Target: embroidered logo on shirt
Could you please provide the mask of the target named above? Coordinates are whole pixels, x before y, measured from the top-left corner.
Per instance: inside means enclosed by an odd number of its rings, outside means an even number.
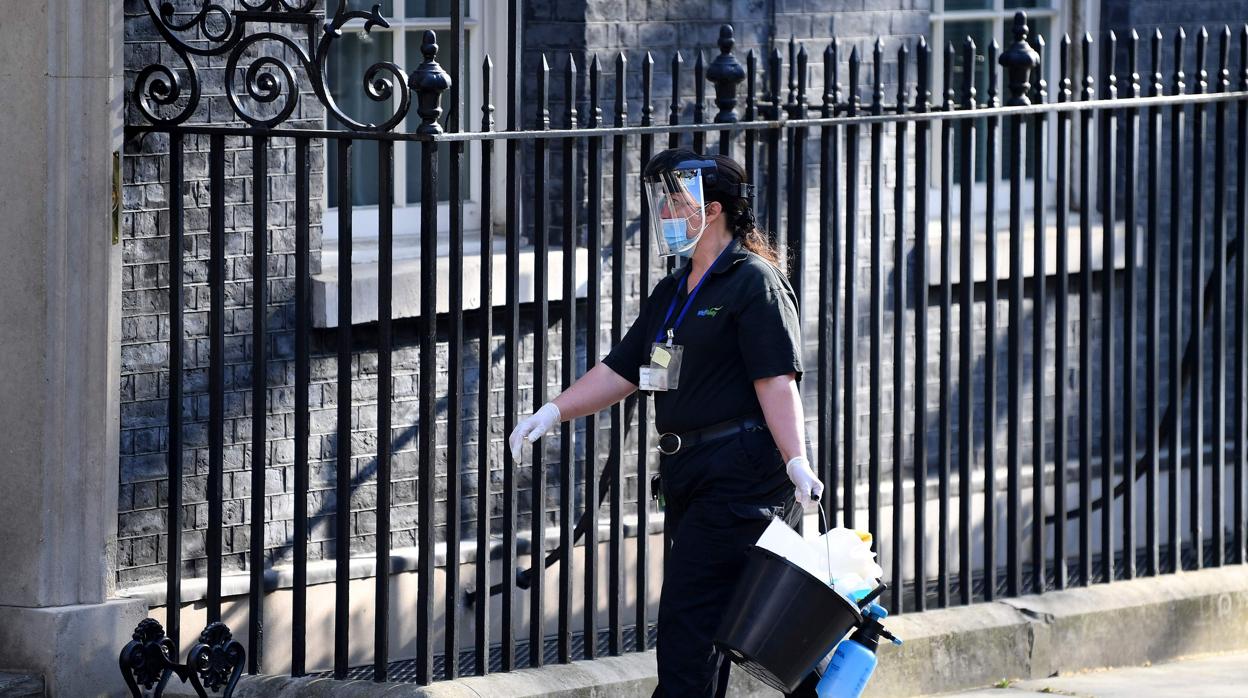
[[[696,314],[699,317],[715,317],[719,311],[723,309],[723,306],[717,306],[698,310]]]

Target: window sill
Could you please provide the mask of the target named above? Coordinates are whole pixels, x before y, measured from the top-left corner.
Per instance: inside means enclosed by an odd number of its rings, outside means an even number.
[[[420,284],[421,276],[421,260],[417,258],[395,258],[393,268],[392,319],[419,317],[421,310]],[[376,322],[378,318],[378,296],[380,265],[375,261],[352,263],[351,293],[352,297],[351,320],[353,325]],[[312,276],[312,325],[317,328],[333,328],[338,326],[338,304],[339,276],[335,256],[325,258],[322,274]],[[464,253],[462,310],[472,310],[482,307],[480,281],[482,256],[480,250],[469,250]],[[520,303],[532,302],[536,297],[534,275],[536,263],[536,251],[530,247],[520,249],[518,262],[520,270],[518,292]],[[497,307],[506,304],[506,257],[501,245],[496,245],[492,252],[491,306]],[[450,312],[449,295],[450,261],[448,250],[439,244],[436,266],[437,286],[436,312],[440,314]],[[546,263],[548,279],[546,300],[557,301],[563,300],[563,249],[553,249],[548,252]],[[578,246],[575,251],[575,298],[586,298],[588,286],[588,251]]]
[[[940,221],[935,219],[928,224],[927,277],[929,286],[939,286],[942,282],[940,260],[941,248]],[[1057,227],[1051,223],[1054,217],[1053,212],[1046,212],[1045,245],[1044,273],[1046,277],[1055,277],[1057,272]],[[1079,274],[1082,270],[1080,231],[1076,216],[1072,216],[1073,224],[1067,230],[1067,269],[1069,274]],[[997,234],[996,258],[996,279],[1005,281],[1010,275],[1010,260],[1008,225]],[[975,284],[987,282],[986,242],[981,230],[977,230],[972,256],[973,260],[972,277]],[[1030,227],[1031,214],[1027,213],[1027,226],[1023,232],[1023,278],[1035,277],[1034,228]],[[1103,244],[1103,228],[1099,221],[1091,226],[1092,250],[1091,271],[1102,271],[1105,267]],[[1119,220],[1114,227],[1115,258],[1112,263],[1112,270],[1126,269],[1126,236],[1125,223]],[[952,266],[949,283],[956,285],[961,282],[960,243],[959,223],[955,219],[952,244]],[[1143,227],[1136,227],[1137,250],[1144,250]]]

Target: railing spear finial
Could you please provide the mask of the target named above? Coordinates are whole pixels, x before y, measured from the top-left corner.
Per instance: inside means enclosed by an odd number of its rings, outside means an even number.
[[[731,25],[725,24],[721,26],[718,44],[721,53],[714,59],[706,72],[706,77],[715,87],[715,103],[719,110],[714,119],[714,123],[736,123],[738,118],[735,108],[738,101],[736,92],[739,84],[746,78],[745,69],[732,53],[735,46],[734,32]]]
[[[1030,78],[1031,73],[1039,64],[1039,54],[1028,44],[1029,28],[1026,22],[1026,12],[1019,11],[1014,15],[1013,26],[1014,42],[1000,55],[999,62],[1006,72],[1009,95],[1006,102],[1006,106],[1025,106],[1031,103],[1028,93],[1031,89]]]
[[[421,135],[439,135],[443,130],[438,120],[442,113],[441,96],[452,84],[451,78],[436,60],[438,49],[435,32],[428,30],[423,35],[421,49],[424,60],[412,73],[411,82],[417,94],[417,112],[421,119],[421,123],[415,131]]]

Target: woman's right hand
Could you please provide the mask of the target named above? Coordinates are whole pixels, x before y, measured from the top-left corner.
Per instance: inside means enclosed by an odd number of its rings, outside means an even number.
[[[522,449],[524,442],[533,443],[561,422],[561,416],[559,408],[552,402],[547,402],[536,412],[518,423],[511,433],[508,440],[511,452],[515,461],[520,463],[522,456]]]

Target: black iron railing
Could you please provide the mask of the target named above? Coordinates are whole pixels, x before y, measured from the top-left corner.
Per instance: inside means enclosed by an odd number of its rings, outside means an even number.
[[[647,403],[637,398],[561,430],[557,463],[535,446],[528,489],[522,492],[519,463],[497,462],[490,367],[501,364],[502,434],[523,414],[521,365],[532,361],[532,408],[548,400],[548,359],[563,357],[558,384],[570,385],[582,347],[591,366],[603,352],[603,322],[616,342],[629,322],[627,280],[637,267],[643,296],[656,271],[644,222],[628,211],[639,186],[628,155],[718,136],[719,151],[742,156],[760,191],[761,219],[787,254],[794,287],[808,301],[815,361],[806,382],[829,521],[879,532],[876,545],[892,578],[891,609],[905,612],[1245,560],[1245,478],[1248,473],[1248,255],[1242,254],[1248,174],[1248,28],[1238,37],[1241,74],[1232,89],[1229,29],[1220,34],[1214,87],[1207,87],[1207,33],[1196,35],[1193,91],[1185,94],[1184,35],[1175,37],[1171,90],[1165,90],[1162,35],[1148,37],[1152,59],[1147,89],[1136,71],[1140,38],[1103,41],[1098,95],[1094,40],[1043,42],[1016,16],[1013,44],[988,47],[985,67],[973,42],[941,48],[919,41],[888,56],[878,41],[868,62],[850,46],[845,84],[840,83],[843,44],[834,40],[823,54],[822,102],[809,107],[806,48],[789,42],[787,95],[780,49],[766,56],[760,95],[758,54],[737,62],[731,28],[725,26],[711,67],[695,59],[693,123],[683,123],[682,56],[672,58],[669,123],[655,123],[653,58],[632,69],[621,54],[614,61],[615,98],[603,102],[601,61],[568,57],[562,86],[565,112],[550,114],[548,63],[537,70],[535,95],[522,95],[520,35],[512,33],[506,58],[507,129],[493,130],[494,63],[480,67],[481,128],[467,130],[459,46],[440,47],[425,34],[422,63],[411,72],[380,62],[364,75],[368,97],[395,108],[381,123],[356,122],[334,104],[324,78],[325,60],[347,23],[386,24],[379,12],[338,12],[323,25],[314,1],[259,0],[232,14],[208,4],[187,22],[147,2],[152,21],[183,66],[155,65],[137,74],[132,97],[142,121],[126,126],[130,139],[167,134],[169,186],[168,550],[164,629],[147,621],[121,659],[124,673],[144,684],[191,677],[204,651],[223,660],[198,669],[227,677],[245,656],[222,624],[225,380],[226,140],[251,144],[250,501],[246,670],[264,672],[266,475],[270,288],[268,155],[275,140],[294,145],[294,428],[291,656],[278,662],[296,676],[332,668],[308,665],[309,389],[311,384],[312,158],[318,147],[337,151],[338,318],[325,340],[337,348],[333,676],[388,680],[395,661],[419,683],[495,671],[646,649],[651,645],[650,565],[648,476],[657,466],[646,436]],[[438,144],[450,143],[450,276],[443,286],[434,263],[421,267],[418,345],[416,656],[391,651],[392,415],[394,152],[401,141],[420,143],[422,260],[438,258]],[[207,135],[209,271],[206,603],[209,628],[186,665],[177,664],[182,590],[184,353],[185,147]],[[352,331],[352,148],[377,143],[379,247],[375,453],[352,453],[352,367],[359,348]],[[373,634],[350,634],[353,458],[375,455]],[[468,143],[480,144],[481,313],[465,312],[462,162]],[[224,56],[231,123],[191,123],[203,100],[195,60]],[[461,431],[468,317],[479,341],[475,445]],[[302,78],[329,114],[326,128],[291,128]],[[476,458],[473,539],[465,542],[461,465]],[[607,517],[606,626],[599,626],[598,520]],[[561,300],[548,301],[552,235],[557,229],[562,257]],[[528,244],[533,250],[533,302],[522,302],[520,257]],[[546,567],[558,566],[556,626],[547,629]],[[585,302],[576,302],[577,246],[585,245],[590,259]],[[504,267],[506,301],[497,313],[491,307],[494,263]],[[1040,67],[1041,51],[1056,51],[1061,80],[1050,87]],[[307,42],[270,30],[251,32],[268,21],[307,28]],[[641,77],[640,122],[629,123],[628,85]],[[435,492],[439,447],[451,465],[442,502]],[[351,649],[371,640],[372,668],[352,667]],[[447,549],[443,597],[434,592],[438,545]],[[1008,235],[1009,274],[998,275],[998,231]],[[469,543],[478,551],[470,579],[461,576],[460,552]],[[933,95],[934,50],[943,51],[943,95]],[[886,104],[885,64],[896,65],[896,103]],[[997,402],[1006,401],[1002,490]],[[240,65],[263,42],[278,44],[287,58],[262,55]],[[437,386],[437,350],[446,344],[448,384]],[[452,2],[452,37],[463,37],[462,1]],[[526,515],[531,570],[518,571]],[[707,122],[705,85],[711,81],[718,112]],[[558,525],[558,545],[546,550],[548,513]],[[486,590],[501,595],[497,634]],[[1070,65],[1076,52],[1083,67],[1077,98]],[[609,268],[610,318],[603,316],[604,268]],[[929,372],[931,330],[937,330],[937,371]],[[1211,196],[1205,197],[1206,152],[1213,154]],[[1126,261],[1117,271],[1117,230],[1123,230]],[[1079,239],[1079,267],[1070,270],[1071,235]],[[563,332],[559,347],[546,340],[556,318]],[[496,548],[503,574],[481,563]],[[928,510],[930,479],[936,481],[935,521]],[[505,187],[495,191],[499,142]],[[511,26],[520,26],[518,1],[507,6]],[[997,313],[1002,290],[1009,311],[1003,328]],[[501,470],[501,494],[493,495],[492,465]],[[494,260],[495,222],[506,244]],[[1003,387],[996,372],[1001,349],[1007,370]],[[1227,357],[1235,380],[1228,412]],[[986,94],[975,91],[979,71],[987,72]],[[450,312],[438,315],[438,295],[446,293]],[[558,216],[548,198],[560,183]],[[744,121],[735,111],[744,81]],[[1124,42],[1127,70],[1115,72]],[[437,60],[449,48],[449,75]],[[940,235],[932,259],[929,228]],[[501,357],[487,349],[501,335]]]

